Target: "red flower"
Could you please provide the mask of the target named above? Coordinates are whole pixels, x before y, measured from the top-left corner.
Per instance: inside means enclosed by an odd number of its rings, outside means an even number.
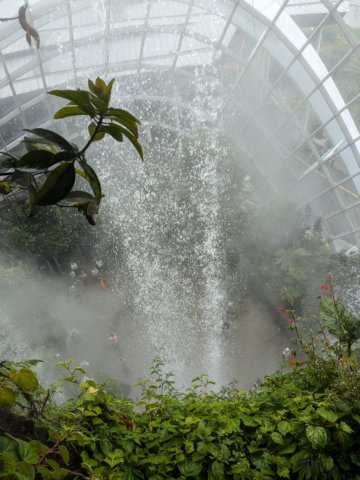
[[[321,285],[321,289],[328,289],[329,288],[328,284],[324,283]]]
[[[288,322],[289,325],[293,325],[295,323],[294,319],[290,318],[289,318],[287,322]]]
[[[284,311],[284,307],[282,306],[276,306],[276,310],[280,312]]]

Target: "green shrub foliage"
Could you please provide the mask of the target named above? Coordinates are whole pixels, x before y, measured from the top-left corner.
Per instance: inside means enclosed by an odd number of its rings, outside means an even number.
[[[143,397],[138,401],[116,397],[104,386],[87,377],[84,370],[72,360],[58,363],[67,373],[62,380],[78,390],[78,395],[58,406],[53,399],[54,387],[45,390],[39,383],[34,369],[38,360],[0,363],[0,479],[91,479],[156,480],[193,478],[213,480],[282,479],[341,479],[354,480],[360,478],[360,391],[359,366],[356,359],[356,344],[359,339],[359,320],[345,310],[334,294],[332,285],[328,282],[322,285],[318,331],[314,328],[310,334],[301,332],[301,320],[293,309],[293,300],[284,291],[284,308],[295,344],[291,357],[285,361],[282,370],[270,376],[252,392],[241,392],[230,386],[216,392],[211,390],[213,383],[204,375],[195,378],[186,393],[175,389],[173,375],[166,370],[160,358],[154,358],[150,379],[141,383]]]

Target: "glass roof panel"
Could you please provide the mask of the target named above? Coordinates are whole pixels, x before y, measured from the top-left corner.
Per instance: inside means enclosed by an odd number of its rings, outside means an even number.
[[[191,122],[206,123],[207,128],[226,129],[236,140],[242,155],[248,154],[249,170],[254,177],[254,198],[263,198],[276,192],[289,190],[303,204],[311,200],[326,218],[335,213],[344,217],[345,228],[326,228],[336,238],[350,238],[346,229],[356,228],[353,212],[342,211],[356,203],[360,191],[359,176],[359,158],[360,86],[356,80],[360,71],[358,54],[360,14],[351,3],[337,1],[203,0],[98,0],[90,2],[83,0],[29,0],[29,18],[40,33],[41,49],[28,48],[24,33],[15,20],[0,24],[0,109],[3,119],[0,125],[0,136],[11,149],[21,135],[23,126],[48,124],[54,108],[54,100],[47,97],[44,92],[52,86],[84,85],[87,76],[96,75],[122,77],[122,93],[126,89],[127,101],[135,106],[140,119],[152,123],[152,130],[165,130],[164,123],[185,136],[192,132]],[[0,0],[2,16],[14,16],[23,2],[19,0]],[[171,102],[175,97],[179,102],[175,105]],[[351,32],[344,22],[352,26]]]

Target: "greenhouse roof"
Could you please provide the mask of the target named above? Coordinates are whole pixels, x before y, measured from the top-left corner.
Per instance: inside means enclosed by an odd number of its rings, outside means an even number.
[[[314,214],[324,219],[325,234],[339,250],[360,244],[360,137],[359,40],[356,29],[348,28],[347,17],[356,28],[357,19],[350,3],[341,1],[199,0],[36,0],[27,2],[29,19],[40,34],[40,50],[29,47],[17,20],[1,23],[0,28],[0,149],[14,151],[23,135],[23,129],[41,126],[53,128],[66,134],[73,134],[72,123],[67,127],[56,125],[52,117],[59,103],[45,93],[53,87],[82,87],[88,77],[121,77],[124,88],[117,91],[117,101],[131,107],[142,120],[144,130],[157,126],[171,130],[179,137],[192,135],[189,117],[231,135],[237,145],[252,178],[254,199],[260,205],[279,195],[289,197],[302,206],[309,205]],[[24,1],[0,0],[1,18],[14,17]],[[170,108],[175,114],[163,120]]]

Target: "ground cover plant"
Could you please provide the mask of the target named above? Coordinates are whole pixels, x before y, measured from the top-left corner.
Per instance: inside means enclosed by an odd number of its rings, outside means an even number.
[[[321,287],[319,311],[311,331],[303,331],[303,319],[296,315],[293,301],[287,291],[283,292],[284,304],[282,308],[294,340],[292,352],[278,372],[270,376],[252,392],[241,392],[232,385],[215,392],[211,381],[204,375],[197,376],[186,393],[175,389],[173,377],[159,358],[154,359],[150,378],[142,383],[142,398],[138,401],[115,397],[102,385],[87,377],[85,371],[72,360],[58,364],[66,373],[59,385],[45,388],[40,385],[36,373],[36,360],[13,363],[4,360],[0,365],[0,478],[15,479],[178,479],[299,479],[360,479],[360,404],[359,400],[360,384],[357,346],[360,336],[360,321],[346,310],[335,294],[330,278]],[[60,405],[54,401],[54,391],[62,385],[70,386],[72,398]]]

